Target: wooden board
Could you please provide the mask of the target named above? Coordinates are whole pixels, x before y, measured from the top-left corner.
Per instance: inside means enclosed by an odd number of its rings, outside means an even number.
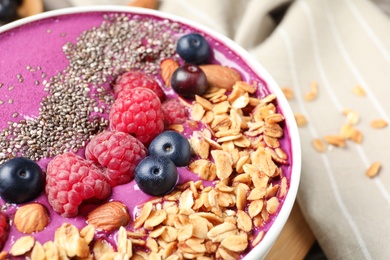
[[[315,242],[315,238],[313,234],[305,220],[297,203],[295,203],[289,218],[286,223],[280,235],[268,254],[267,253],[266,260],[277,259],[304,259],[310,249]]]

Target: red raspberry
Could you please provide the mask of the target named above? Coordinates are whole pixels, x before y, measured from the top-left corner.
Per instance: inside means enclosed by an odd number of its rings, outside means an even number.
[[[162,132],[164,128],[164,117],[160,100],[154,92],[148,89],[142,87],[129,90],[129,95],[117,99],[112,106],[109,114],[110,126],[112,130],[116,130],[134,135],[138,139],[145,145],[148,145],[152,139]]]
[[[184,122],[188,119],[188,113],[186,107],[179,101],[175,99],[166,99],[162,104],[162,108],[164,115],[164,122],[166,126],[173,124],[180,124]]]
[[[102,200],[111,194],[111,187],[98,167],[91,162],[84,159],[72,153],[68,152],[57,156],[48,164],[46,178],[46,185],[45,189],[48,196],[48,200],[53,209],[64,217],[75,217],[78,213],[78,208],[84,200],[95,199]]]
[[[139,71],[130,71],[121,75],[116,81],[114,85],[114,92],[117,96],[117,98],[127,95],[128,91],[137,87],[144,87],[150,89],[155,92],[161,101],[164,99],[165,95],[163,91],[157,81],[149,75]]]
[[[92,138],[86,147],[85,154],[86,158],[105,168],[103,172],[112,187],[121,184],[130,182],[134,176],[134,171],[139,162],[146,156],[147,150],[143,144],[137,139],[129,134],[117,131],[105,131]]]
[[[2,211],[0,211],[0,249],[1,251],[8,238],[9,229],[10,227],[7,215]]]

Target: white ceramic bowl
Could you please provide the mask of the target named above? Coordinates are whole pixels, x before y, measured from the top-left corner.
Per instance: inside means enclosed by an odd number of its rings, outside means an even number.
[[[298,132],[294,117],[288,103],[281,90],[272,78],[259,62],[253,58],[242,48],[228,38],[213,31],[206,27],[193,22],[184,18],[157,11],[147,9],[126,7],[127,6],[87,6],[50,11],[33,16],[21,19],[12,23],[0,27],[0,38],[3,32],[43,19],[55,17],[61,15],[73,14],[91,12],[119,12],[149,15],[164,18],[187,25],[201,31],[227,46],[235,53],[258,75],[265,81],[270,92],[276,94],[279,107],[285,117],[285,126],[288,130],[291,143],[291,177],[289,185],[289,190],[281,209],[274,222],[260,243],[250,252],[246,255],[245,260],[257,260],[263,258],[270,249],[278,237],[289,216],[295,200],[299,184],[301,167],[301,158],[300,141]]]

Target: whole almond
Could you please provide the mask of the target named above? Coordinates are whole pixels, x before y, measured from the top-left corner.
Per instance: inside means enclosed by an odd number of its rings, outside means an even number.
[[[222,88],[228,90],[232,90],[233,85],[238,81],[242,80],[241,76],[235,69],[220,65],[214,64],[208,64],[206,65],[202,65],[199,67],[203,70],[206,75],[209,86],[212,87]]]
[[[17,230],[23,233],[28,234],[41,231],[47,226],[50,220],[46,207],[41,204],[37,203],[31,203],[20,207],[16,212],[14,218],[14,224]]]
[[[130,216],[127,208],[124,204],[120,202],[112,201],[101,205],[89,213],[86,219],[87,223],[92,225],[98,230],[111,231],[117,229],[122,226],[126,226],[130,220]]]
[[[166,59],[162,61],[160,65],[161,71],[161,75],[163,79],[166,86],[171,86],[171,78],[173,73],[179,66],[179,64],[175,61],[171,59]]]

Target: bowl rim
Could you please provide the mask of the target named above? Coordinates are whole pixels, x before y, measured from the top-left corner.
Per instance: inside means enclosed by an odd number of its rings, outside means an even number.
[[[297,125],[294,119],[294,115],[288,102],[281,89],[265,68],[242,47],[226,36],[192,20],[162,11],[130,6],[114,5],[92,5],[84,6],[70,7],[48,11],[20,19],[4,25],[0,27],[0,35],[9,30],[40,20],[57,16],[93,12],[112,12],[147,15],[165,19],[180,23],[205,33],[209,36],[223,43],[243,59],[243,61],[258,75],[267,83],[267,87],[269,91],[277,96],[278,103],[278,107],[282,110],[282,114],[287,118],[285,126],[288,130],[290,137],[292,161],[290,184],[289,189],[282,206],[272,225],[270,227],[259,244],[250,251],[244,258],[246,260],[258,260],[260,255],[263,258],[269,251],[276,240],[288,219],[295,201],[298,190],[301,174],[301,149],[300,138]]]

